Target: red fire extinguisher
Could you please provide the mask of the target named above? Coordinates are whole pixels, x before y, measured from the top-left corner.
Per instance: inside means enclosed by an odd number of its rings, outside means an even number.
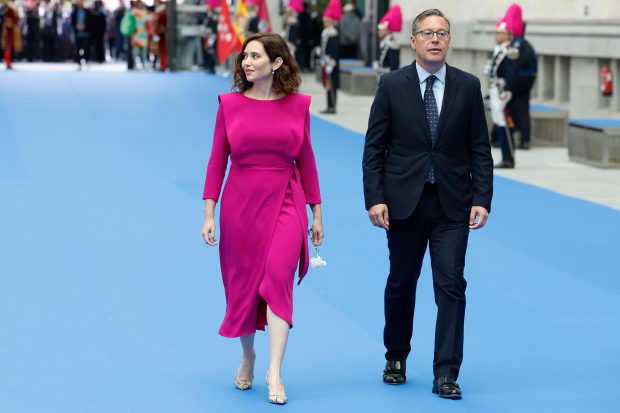
[[[611,96],[613,91],[612,73],[608,66],[602,66],[600,73],[600,89],[603,96]]]

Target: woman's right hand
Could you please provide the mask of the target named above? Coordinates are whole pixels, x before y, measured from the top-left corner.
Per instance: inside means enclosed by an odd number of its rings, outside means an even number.
[[[201,232],[201,234],[204,240],[208,245],[213,246],[217,245],[217,241],[215,235],[216,228],[214,219],[210,217],[206,217]]]

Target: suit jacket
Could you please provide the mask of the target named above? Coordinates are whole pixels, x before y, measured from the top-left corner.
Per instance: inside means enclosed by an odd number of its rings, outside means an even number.
[[[85,19],[84,23],[86,28],[82,31],[89,34],[92,30],[93,23],[91,10],[87,9],[88,8],[83,8],[85,12]],[[71,15],[71,25],[73,29],[77,32],[78,16],[78,7],[74,5]]]
[[[377,92],[371,110],[363,157],[363,176],[366,210],[377,204],[387,204],[391,219],[405,219],[413,213],[418,203],[425,184],[425,176],[432,162],[434,166],[435,178],[438,197],[445,214],[451,219],[456,221],[467,220],[473,205],[485,207],[490,213],[493,182],[493,165],[479,79],[474,76],[446,64],[446,81],[436,140],[432,142],[423,102],[416,66],[414,62],[408,66],[381,76]]]

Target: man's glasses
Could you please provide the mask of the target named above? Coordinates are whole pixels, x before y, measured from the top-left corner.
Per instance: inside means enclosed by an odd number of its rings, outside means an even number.
[[[447,31],[443,30],[435,31],[427,30],[423,30],[425,31],[421,31],[414,33],[414,35],[418,35],[418,34],[425,40],[431,40],[435,34],[436,35],[437,35],[438,40],[445,40],[449,39],[450,35],[451,34]]]

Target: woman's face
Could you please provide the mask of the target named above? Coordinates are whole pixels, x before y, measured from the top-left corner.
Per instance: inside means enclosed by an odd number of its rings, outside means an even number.
[[[245,49],[243,52],[242,69],[243,69],[248,82],[259,82],[272,76],[272,72],[275,68],[273,63],[270,61],[262,43],[258,41],[252,41],[247,44]]]

